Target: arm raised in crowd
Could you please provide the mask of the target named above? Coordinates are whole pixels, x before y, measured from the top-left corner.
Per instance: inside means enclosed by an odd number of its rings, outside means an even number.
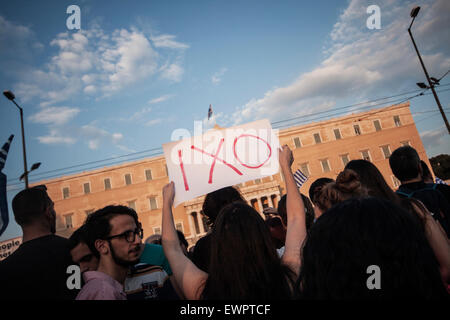
[[[446,285],[450,284],[450,245],[447,237],[445,232],[442,228],[440,224],[433,218],[431,214],[421,201],[411,198],[413,199],[408,199],[411,203],[414,210],[420,217],[424,223],[425,230],[425,234],[439,264],[440,273],[442,278]]]
[[[207,278],[208,278],[208,274],[197,268],[184,254],[181,248],[173,220],[172,209],[175,192],[175,187],[173,181],[163,187],[162,231],[162,245],[166,256],[168,260],[176,282],[181,289],[186,299],[191,300],[200,299],[201,293]]]
[[[291,167],[293,160],[292,152],[288,146],[285,144],[279,152],[279,161],[282,173],[285,181],[287,192],[286,206],[287,210],[287,229],[285,245],[285,251],[282,257],[283,263],[289,266],[294,273],[298,276],[301,264],[301,248],[306,237],[306,233],[305,210],[302,198],[294,179],[291,169]]]

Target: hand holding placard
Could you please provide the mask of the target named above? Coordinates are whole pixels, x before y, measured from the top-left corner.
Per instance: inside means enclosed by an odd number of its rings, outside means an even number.
[[[209,131],[200,136],[192,137],[178,141],[165,144],[163,146],[170,180],[173,181],[177,191],[174,198],[175,207],[180,203],[219,189],[224,187],[238,184],[243,182],[276,174],[279,170],[278,155],[277,149],[279,145],[278,138],[272,129],[268,120],[261,120],[231,128]]]

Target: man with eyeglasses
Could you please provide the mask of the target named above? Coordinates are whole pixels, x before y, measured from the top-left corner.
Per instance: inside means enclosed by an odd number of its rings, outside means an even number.
[[[56,215],[53,202],[47,193],[45,185],[40,185],[23,190],[14,197],[12,204],[15,219],[23,232],[23,240],[21,246],[11,255],[0,263],[0,300],[6,299],[41,300],[59,300],[63,299],[74,300],[78,290],[69,290],[66,285],[67,275],[67,267],[73,264],[68,247],[68,239],[63,238],[55,235],[56,223]]]
[[[130,267],[138,263],[142,252],[142,242],[143,232],[136,213],[134,210],[124,206],[108,206],[97,211],[90,215],[86,223],[87,227],[87,244],[95,255],[99,257],[99,263],[96,271],[88,271],[83,274],[85,284],[76,298],[78,300],[126,300],[126,295],[124,291],[124,284]]]

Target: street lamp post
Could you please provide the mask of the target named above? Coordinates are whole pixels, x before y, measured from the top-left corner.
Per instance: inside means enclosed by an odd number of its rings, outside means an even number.
[[[23,117],[23,109],[14,101],[15,97],[13,93],[10,91],[4,91],[3,93],[7,99],[11,100],[17,107],[19,109],[20,113],[21,124],[22,138],[23,153],[24,167],[24,171],[25,177],[24,175],[25,181],[25,187],[28,188],[28,174],[26,157],[25,138],[24,130]]]
[[[418,6],[413,8],[410,14],[411,17],[413,18],[410,25],[408,29],[408,32],[411,38],[421,64],[429,84],[429,88],[431,89],[443,119],[446,126],[449,134],[450,134],[450,126],[448,122],[447,118],[444,112],[438,97],[436,93],[434,88],[434,84],[431,80],[429,76],[423,61],[417,47],[414,39],[411,32],[411,28],[414,21],[420,9],[420,7]]]

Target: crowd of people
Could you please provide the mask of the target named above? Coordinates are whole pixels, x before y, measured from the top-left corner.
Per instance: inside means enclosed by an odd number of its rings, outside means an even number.
[[[411,146],[397,148],[389,158],[391,170],[401,183],[397,191],[391,189],[376,166],[367,160],[351,160],[335,179],[319,178],[311,184],[308,196],[301,194],[292,174],[293,154],[287,145],[279,149],[279,161],[287,192],[280,200],[277,207],[264,209],[265,219],[247,203],[238,190],[231,186],[206,194],[202,211],[209,220],[211,231],[189,250],[184,234],[175,228],[172,210],[176,190],[172,181],[163,187],[162,235],[154,235],[143,242],[143,230],[136,211],[126,206],[109,205],[89,215],[83,225],[67,239],[55,235],[56,212],[44,186],[31,187],[17,194],[12,203],[15,219],[23,231],[23,243],[13,254],[0,263],[1,296],[10,299],[125,300],[241,300],[340,299],[450,299],[450,186],[443,184],[434,184],[430,170]],[[71,287],[67,267],[71,265],[78,265],[82,278],[79,288]],[[368,285],[373,274],[367,270],[377,270],[377,286]]]

